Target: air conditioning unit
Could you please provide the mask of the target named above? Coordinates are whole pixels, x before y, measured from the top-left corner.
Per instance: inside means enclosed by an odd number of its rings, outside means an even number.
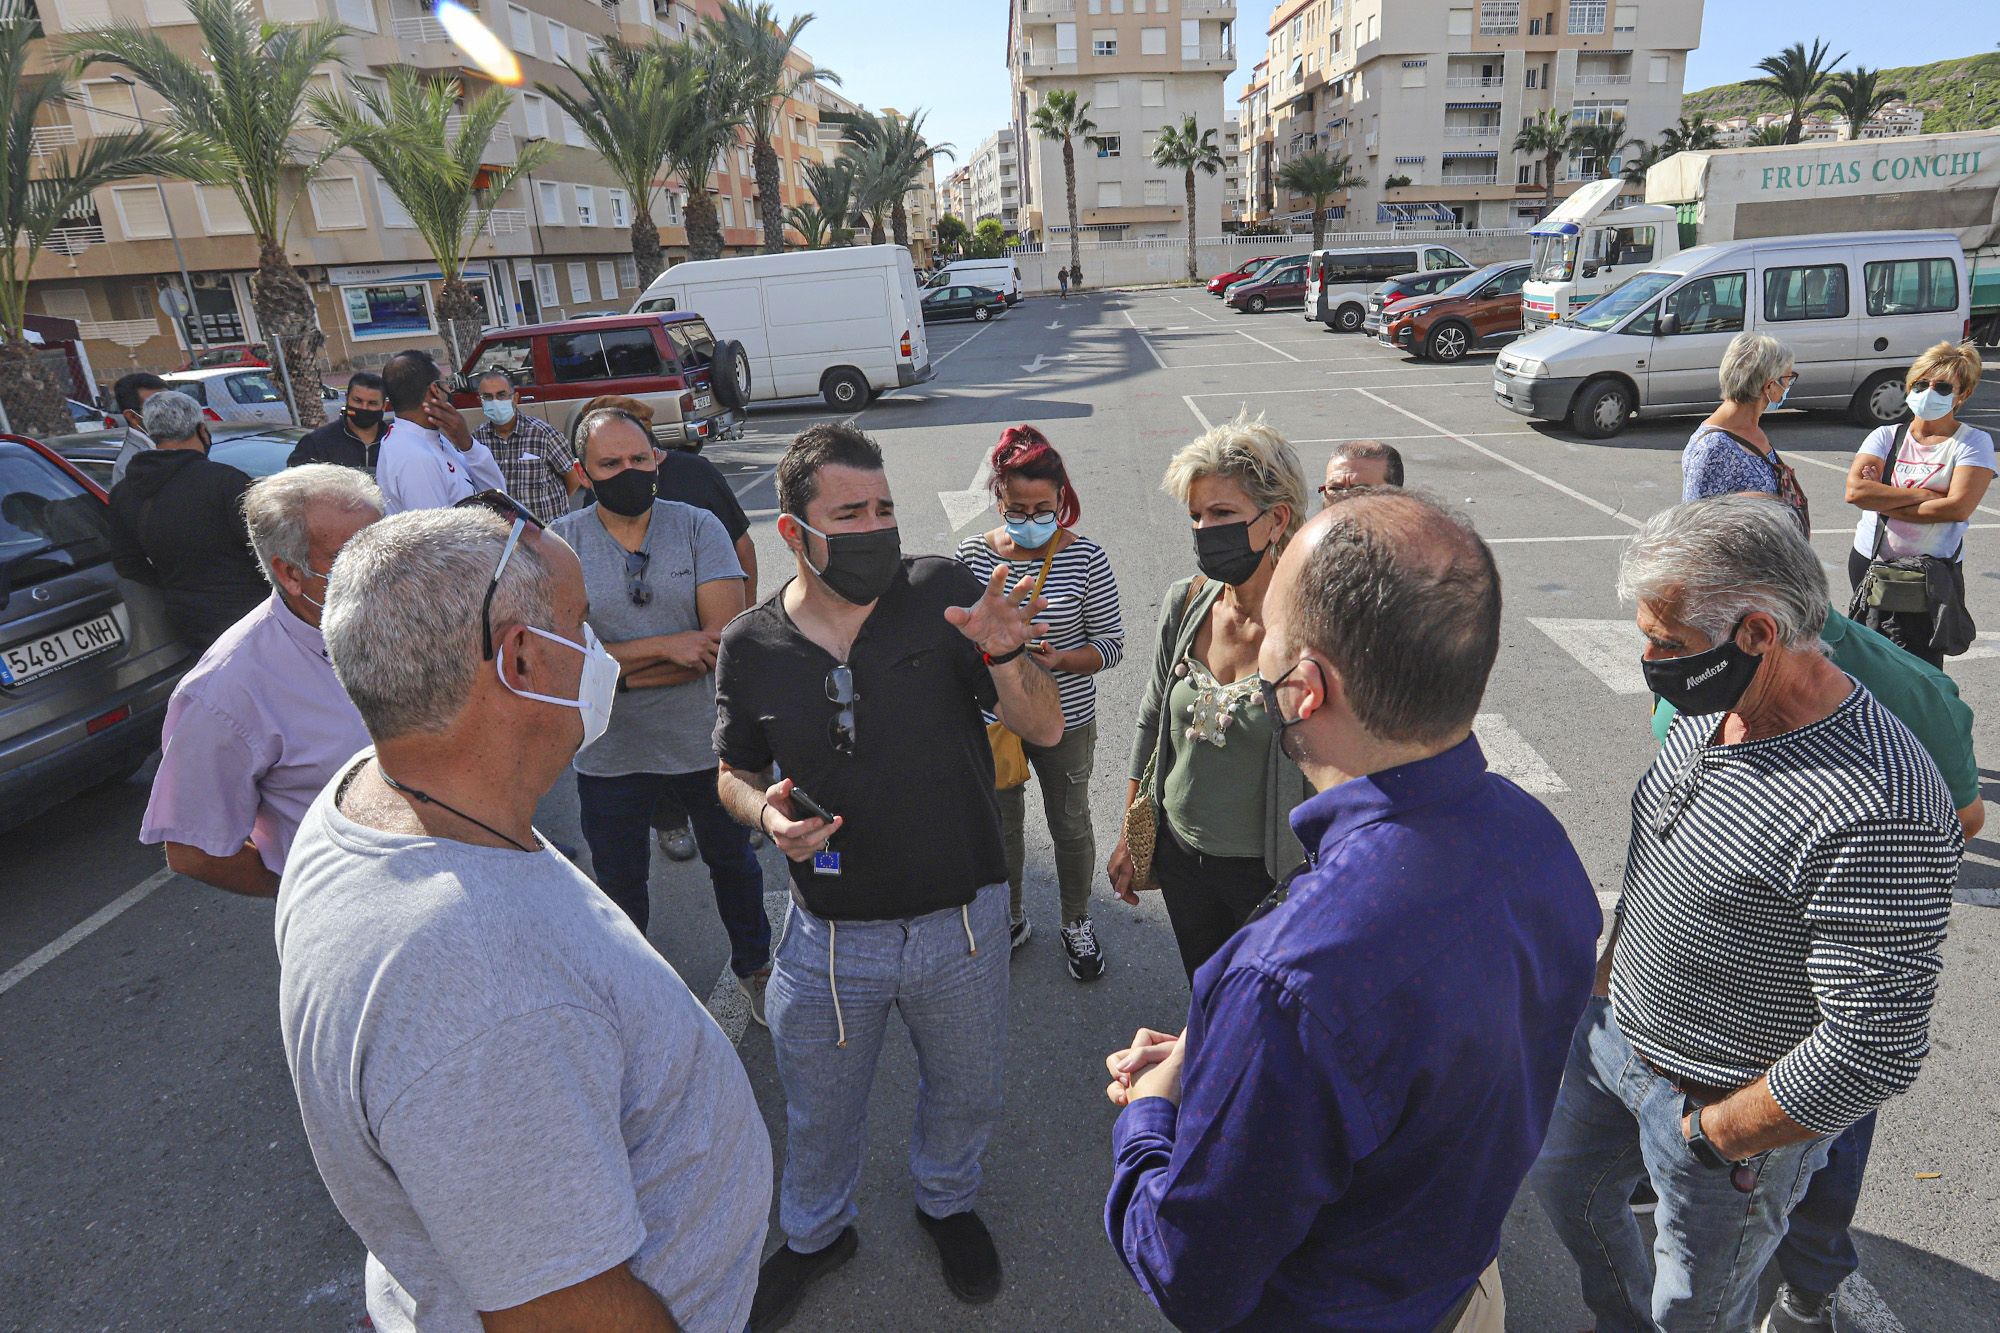
[[[213,289],[226,285],[214,275],[206,273],[198,273],[190,276],[193,286],[198,289]]]
[[[323,266],[301,266],[298,270],[301,280],[307,283],[325,284],[328,280],[327,269]]]

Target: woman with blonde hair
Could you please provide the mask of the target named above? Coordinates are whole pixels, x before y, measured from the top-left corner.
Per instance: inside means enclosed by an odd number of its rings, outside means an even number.
[[[1264,632],[1263,601],[1282,550],[1308,516],[1307,479],[1294,447],[1262,419],[1239,418],[1205,432],[1171,459],[1162,487],[1188,508],[1200,574],[1174,583],[1162,606],[1152,670],[1130,759],[1127,804],[1151,802],[1155,832],[1149,880],[1136,873],[1128,838],[1122,835],[1106,869],[1122,900],[1136,905],[1138,890],[1161,890],[1189,979],[1302,859],[1287,818],[1309,792],[1298,768],[1282,754],[1279,735],[1260,704],[1256,663]]]

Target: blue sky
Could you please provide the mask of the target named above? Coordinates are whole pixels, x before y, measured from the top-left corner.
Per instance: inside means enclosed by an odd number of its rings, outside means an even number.
[[[918,4],[910,0],[810,0],[801,6],[817,15],[801,42],[814,58],[843,75],[845,93],[871,107],[926,108],[932,141],[957,144],[959,164],[1006,120],[1009,81],[1004,59],[1008,11],[1002,0],[946,0],[939,4]],[[1810,23],[1788,15],[1788,6],[1751,5],[1741,0],[1706,0],[1702,47],[1690,56],[1689,90],[1747,77],[1755,60],[1792,42],[1822,36],[1850,54],[1846,65],[1898,66],[1988,51],[1976,34],[1995,35],[1994,0],[1940,0],[1907,9],[1903,20],[1886,17],[1879,0],[1814,0]],[[1239,7],[1240,68],[1229,84],[1229,106],[1261,51],[1273,0],[1241,0]],[[939,178],[954,168],[945,162]]]

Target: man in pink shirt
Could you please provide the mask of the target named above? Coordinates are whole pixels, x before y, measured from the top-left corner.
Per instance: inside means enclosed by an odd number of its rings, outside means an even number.
[[[320,630],[328,574],[349,538],[382,516],[382,492],[364,471],[312,463],[256,481],[244,494],[250,540],[273,595],[219,637],[177,686],[165,716],[161,758],[141,830],[142,843],[164,843],[170,869],[227,890],[251,896],[274,896],[298,822],[338,767],[370,743],[360,717],[335,677]]]

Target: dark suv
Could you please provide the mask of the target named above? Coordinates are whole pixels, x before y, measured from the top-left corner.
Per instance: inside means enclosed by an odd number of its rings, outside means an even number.
[[[1421,272],[1404,273],[1385,281],[1369,296],[1361,331],[1370,337],[1379,334],[1385,318],[1385,310],[1410,297],[1432,294],[1452,285],[1472,271],[1465,266]]]
[[[1235,283],[1228,289],[1227,304],[1236,309],[1254,314],[1262,312],[1268,308],[1303,305],[1307,287],[1310,256],[1271,264],[1253,278]]]

